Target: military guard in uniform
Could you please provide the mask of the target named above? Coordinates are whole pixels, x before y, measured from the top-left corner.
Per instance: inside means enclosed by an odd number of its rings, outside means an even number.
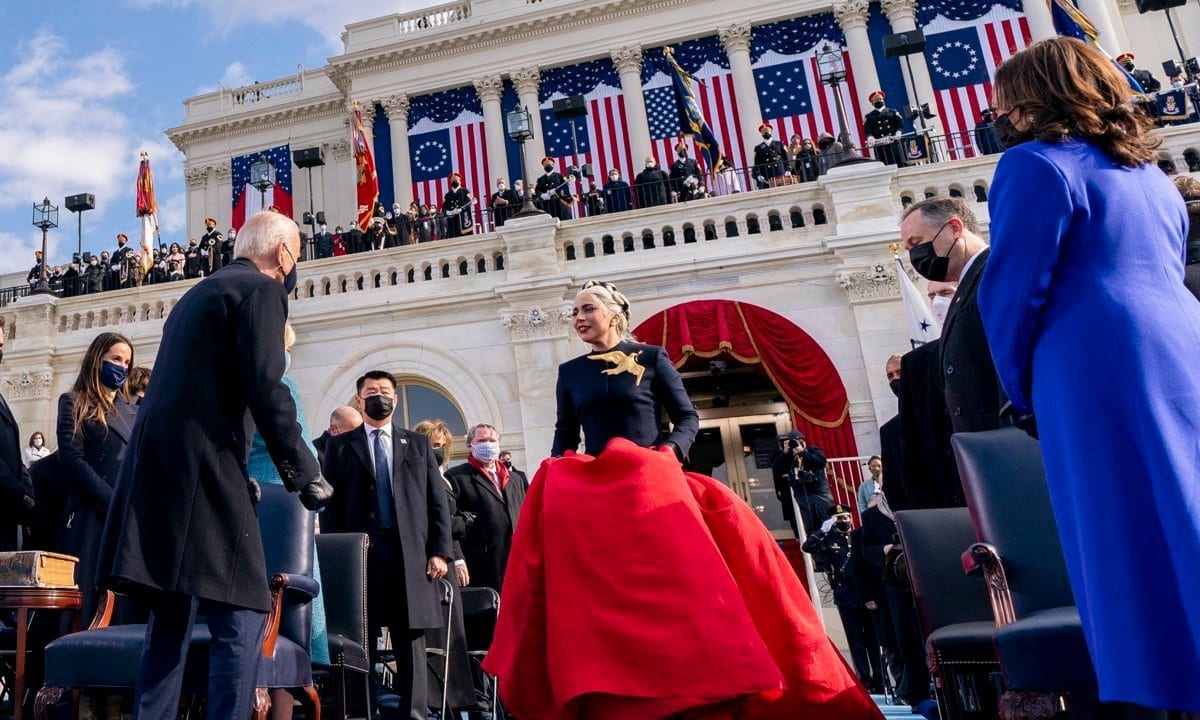
[[[754,157],[754,175],[758,188],[762,189],[774,186],[780,178],[788,174],[786,149],[782,142],[772,139],[773,131],[769,124],[763,121],[758,128],[763,142],[755,146]]]
[[[540,209],[561,220],[570,220],[572,216],[571,207],[573,199],[567,187],[564,176],[556,170],[554,161],[550,157],[545,157],[540,161],[544,171],[543,175],[538,177],[535,186],[535,191]]]
[[[873,108],[864,118],[864,131],[868,138],[868,145],[874,149],[877,159],[886,164],[900,165],[900,152],[895,139],[903,130],[903,121],[898,111],[886,106],[886,94],[881,90],[876,90],[867,97]]]
[[[677,201],[689,201],[703,197],[700,181],[701,175],[699,165],[695,160],[688,157],[687,145],[681,138],[675,147],[677,158],[672,164],[669,173],[670,185],[673,199]]]
[[[473,233],[474,224],[471,209],[474,198],[463,186],[462,176],[456,172],[450,174],[450,190],[445,193],[442,206],[442,211],[446,218],[446,237],[451,238]]]
[[[1158,92],[1161,88],[1161,83],[1154,77],[1150,71],[1142,69],[1136,69],[1135,62],[1135,56],[1131,53],[1128,52],[1120,54],[1117,58],[1117,62],[1123,66],[1133,77],[1138,83],[1146,94],[1150,94]]]
[[[133,249],[128,246],[128,239],[126,234],[120,232],[116,237],[118,244],[118,250],[110,257],[110,266],[112,274],[114,288],[125,288],[130,286],[130,266],[131,258],[137,259]]]
[[[216,228],[217,222],[215,218],[210,216],[205,219],[206,232],[202,236],[200,242],[206,275],[210,275],[223,266],[221,254],[221,244],[224,236]]]

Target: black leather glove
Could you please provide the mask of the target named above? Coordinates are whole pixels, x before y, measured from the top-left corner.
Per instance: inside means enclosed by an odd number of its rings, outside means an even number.
[[[322,511],[333,494],[333,487],[319,474],[307,484],[299,488],[299,494],[302,505],[310,511],[317,512]]]

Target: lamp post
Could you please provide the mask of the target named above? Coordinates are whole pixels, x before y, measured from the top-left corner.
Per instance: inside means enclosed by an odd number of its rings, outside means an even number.
[[[32,224],[42,230],[41,269],[38,285],[30,292],[38,294],[53,294],[53,290],[49,287],[47,265],[48,265],[47,238],[48,229],[58,227],[58,207],[51,204],[47,196],[42,202],[33,204],[33,220]]]
[[[847,136],[845,113],[840,88],[841,84],[847,77],[846,67],[840,50],[827,43],[821,48],[816,57],[821,82],[833,87],[835,104],[839,125],[838,141],[844,144]]]
[[[524,191],[523,205],[515,217],[520,218],[546,214],[537,209],[532,202],[532,189],[529,179],[524,177],[525,159],[525,143],[534,137],[529,110],[523,106],[517,106],[507,114],[506,123],[509,137],[519,144]]]
[[[250,165],[250,184],[260,191],[260,200],[261,210],[266,210],[265,195],[266,190],[274,186],[275,182],[275,171],[273,167],[267,159],[264,154],[261,158]]]

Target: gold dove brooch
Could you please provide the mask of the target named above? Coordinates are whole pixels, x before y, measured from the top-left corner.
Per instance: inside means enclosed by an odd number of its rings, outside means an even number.
[[[617,349],[606,353],[587,356],[591,359],[611,363],[614,367],[603,370],[601,374],[613,376],[629,373],[636,377],[635,385],[639,387],[645,372],[645,367],[638,363],[639,351],[628,354]]]

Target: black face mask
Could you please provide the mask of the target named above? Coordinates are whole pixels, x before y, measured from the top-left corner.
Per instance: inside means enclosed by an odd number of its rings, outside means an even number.
[[[368,397],[364,401],[364,409],[367,416],[373,420],[378,421],[382,421],[389,417],[393,412],[394,408],[394,399],[384,395],[376,395]]]
[[[457,189],[459,186],[460,188],[460,183],[457,182],[457,181],[451,183],[451,187]]]
[[[873,106],[878,109],[882,109],[885,105],[886,104],[882,101],[877,101],[873,103]]]
[[[1032,133],[1019,131],[1008,117],[1009,113],[1005,113],[996,117],[993,124],[997,138],[1003,147],[1010,148],[1033,139]]]
[[[298,265],[294,263],[292,268],[285,276],[283,283],[285,292],[290,295],[296,288],[298,280]]]
[[[554,166],[550,165],[545,165],[544,164],[543,169],[546,173],[548,173],[552,172]]]
[[[763,132],[765,133],[761,133],[761,137],[765,140],[770,140],[772,136],[772,134],[768,132]]]
[[[934,245],[938,237],[949,223],[945,223],[939,230],[930,242],[918,245],[909,251],[910,263],[917,272],[928,280],[941,282],[946,280],[949,267],[949,254],[961,238],[956,239],[945,256],[938,256]]]
[[[901,378],[897,378],[889,381],[889,386],[894,395],[899,399],[901,392]]]
[[[839,521],[834,524],[834,527],[839,531],[844,533],[850,531],[851,527],[851,523],[844,521]]]

